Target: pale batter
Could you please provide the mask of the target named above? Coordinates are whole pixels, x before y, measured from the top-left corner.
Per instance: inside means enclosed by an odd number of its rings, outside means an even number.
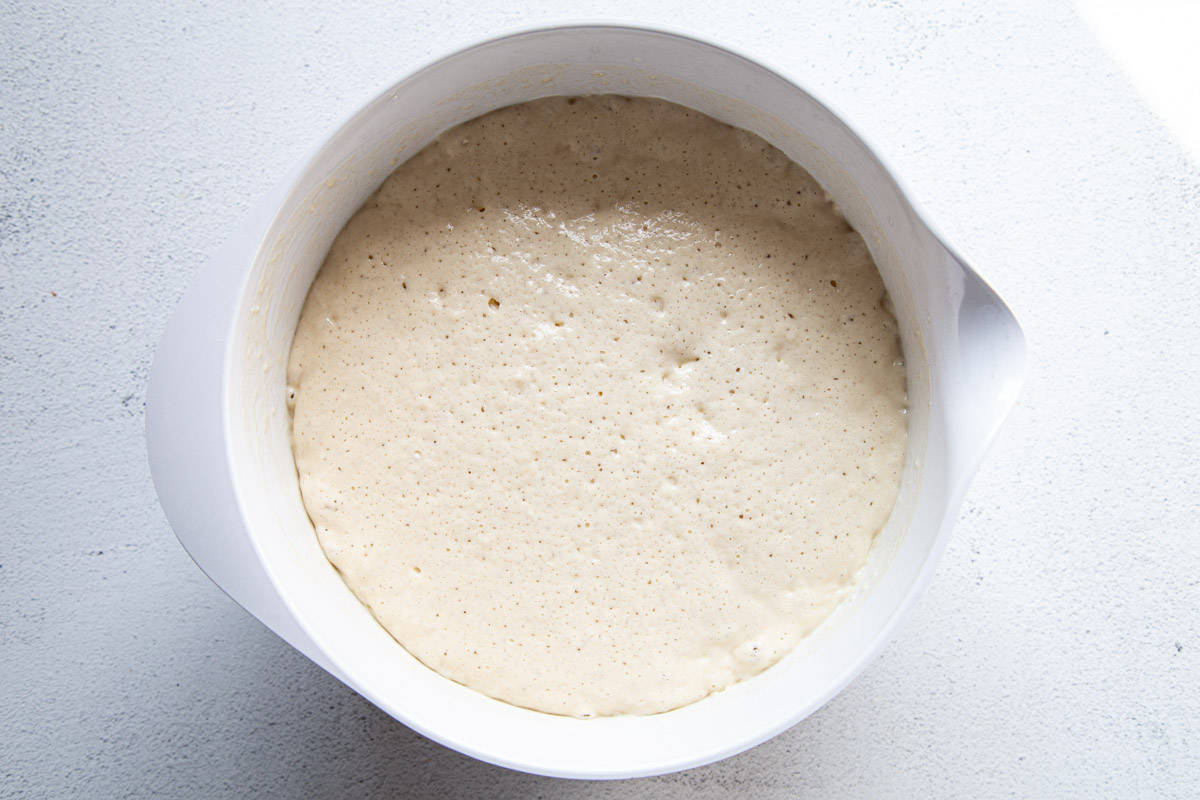
[[[807,173],[757,137],[665,101],[598,96],[546,99],[497,111],[453,129],[400,167],[340,232],[307,298],[289,361],[295,453],[303,497],[323,549],[353,591],[397,640],[428,667],[493,697],[541,711],[579,716],[661,712],[689,703],[773,665],[828,615],[848,593],[896,497],[906,444],[905,369],[882,282],[863,242]]]

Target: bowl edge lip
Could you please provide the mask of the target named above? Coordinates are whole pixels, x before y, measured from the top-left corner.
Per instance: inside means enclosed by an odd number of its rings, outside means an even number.
[[[324,133],[262,201],[272,203],[263,225],[256,228],[249,265],[257,262],[287,202],[297,191],[300,180],[313,166],[329,143],[404,84],[418,79],[448,60],[511,40],[547,34],[593,31],[655,35],[675,39],[731,56],[768,73],[825,108],[876,162],[925,231],[959,268],[970,271],[979,280],[987,284],[944,239],[903,180],[869,140],[861,135],[834,103],[805,86],[770,61],[747,53],[710,35],[678,26],[639,23],[623,20],[585,19],[552,21],[512,26],[485,37],[463,37],[463,43],[452,43],[403,70],[402,75],[374,93]],[[532,759],[516,759],[497,756],[413,721],[364,685],[350,687],[405,726],[444,746],[481,761],[512,770],[549,777],[579,780],[617,780],[665,775],[718,762],[752,748],[795,726],[837,696],[881,653],[916,600],[929,585],[936,566],[948,544],[953,520],[978,463],[968,473],[949,483],[948,498],[929,550],[917,575],[872,640],[827,688],[780,723],[735,743],[688,756],[628,769],[566,769]],[[283,606],[310,641],[335,668],[337,676],[347,683],[351,675],[293,611],[271,566],[251,534],[250,543]],[[229,419],[234,337],[229,336],[222,382],[225,464],[232,480],[238,474],[229,440],[232,435]],[[231,482],[238,513],[248,534],[251,527],[237,479]],[[997,300],[1006,308],[1018,333],[1022,330],[1013,313],[994,290]],[[236,290],[236,298],[244,296],[250,270]],[[229,330],[236,328],[236,309]]]

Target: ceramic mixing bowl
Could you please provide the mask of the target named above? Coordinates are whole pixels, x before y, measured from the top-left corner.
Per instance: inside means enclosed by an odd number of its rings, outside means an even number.
[[[704,764],[747,749],[799,722],[846,686],[877,653],[932,574],[971,476],[1014,400],[1021,378],[1025,347],[1019,327],[1004,303],[931,229],[886,166],[836,114],[785,76],[721,47],[682,35],[630,27],[595,25],[533,30],[481,43],[438,60],[399,81],[348,119],[258,206],[195,280],[169,323],[154,363],[148,394],[147,437],[155,486],[177,536],[201,568],[236,601],[303,653],[392,716],[438,742],[489,762],[536,773],[583,779],[652,775]],[[301,501],[290,443],[284,375],[291,339],[306,293],[336,233],[393,169],[444,130],[493,109],[546,95],[614,93],[665,98],[758,133],[821,181],[874,254],[895,307],[907,361],[911,435],[900,495],[889,522],[876,541],[857,592],[792,653],[764,673],[680,709],[661,714],[579,720],[519,709],[442,678],[399,646],[350,592],[323,555]]]

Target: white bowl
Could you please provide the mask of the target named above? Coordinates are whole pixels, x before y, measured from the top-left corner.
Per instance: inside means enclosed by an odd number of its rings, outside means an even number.
[[[827,107],[777,73],[720,47],[676,34],[618,26],[575,26],[530,31],[482,43],[437,61],[394,85],[355,114],[261,204],[197,278],[171,320],[156,356],[148,390],[147,435],[152,473],[161,502],[181,542],[203,570],[234,599],[296,648],[398,720],[438,742],[486,761],[534,773],[577,778],[643,777],[700,765],[740,752],[794,725],[834,696],[874,657],[933,571],[970,478],[1016,396],[1023,368],[1024,340],[1011,313],[987,285],[941,242],[873,152]],[[792,654],[764,673],[691,705],[659,715],[576,720],[509,706],[450,681],[423,666],[393,640],[349,591],[321,552],[299,496],[285,405],[285,364],[304,296],[336,233],[395,167],[445,129],[496,108],[548,95],[617,93],[667,98],[761,135],[811,172],[830,192],[871,249],[894,302],[908,365],[911,435],[902,488],[890,521],[876,542],[858,591]]]

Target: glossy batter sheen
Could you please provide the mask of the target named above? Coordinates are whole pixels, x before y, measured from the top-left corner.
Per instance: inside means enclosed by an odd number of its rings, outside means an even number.
[[[896,497],[906,444],[905,377],[896,325],[868,250],[811,177],[759,138],[665,101],[600,96],[546,99],[497,111],[453,129],[403,165],[346,225],[329,253],[303,309],[289,363],[295,453],[303,497],[323,549],[351,589],[395,638],[423,663],[454,680],[516,705],[574,716],[661,712],[689,703],[763,670],[788,652],[844,599]]]

